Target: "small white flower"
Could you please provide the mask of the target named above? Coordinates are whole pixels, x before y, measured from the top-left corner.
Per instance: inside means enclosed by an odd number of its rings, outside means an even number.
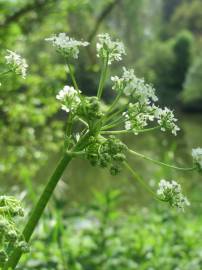
[[[126,121],[125,124],[125,129],[127,130],[131,130],[132,129],[132,125],[130,121]]]
[[[108,58],[108,62],[109,66],[113,61],[118,61],[122,60],[122,55],[124,55],[126,54],[124,46],[122,42],[116,41],[112,41],[110,35],[107,33],[106,33],[98,35],[99,42],[96,44],[97,52],[97,56],[100,58],[104,59]]]
[[[171,205],[169,206],[175,207],[179,209],[184,210],[185,205],[186,206],[189,206],[190,204],[188,200],[182,193],[181,186],[175,181],[167,181],[163,179],[159,182],[159,186],[157,192],[158,197],[163,201],[167,202]]]
[[[150,85],[146,83],[145,83],[144,79],[136,77],[136,76],[133,69],[131,69],[127,70],[124,66],[123,71],[123,73],[122,77],[115,76],[110,78],[112,79],[113,83],[112,89],[113,89],[120,92],[120,91],[128,97],[129,97],[137,102],[137,101],[142,104],[148,104],[152,101],[154,102],[158,100],[157,96],[155,94],[155,89]]]
[[[45,39],[46,41],[50,41],[57,50],[60,53],[66,57],[71,57],[77,59],[78,57],[79,51],[79,47],[82,46],[88,46],[89,44],[88,42],[78,41],[66,35],[66,33],[59,33],[58,35],[54,35],[51,37]]]
[[[65,87],[61,90],[59,92],[56,96],[56,100],[57,99],[62,102],[61,107],[61,109],[67,112],[74,111],[79,107],[77,106],[81,103],[78,91],[73,88],[75,87],[70,86],[66,85],[68,86],[63,86]]]
[[[138,131],[143,130],[145,126],[147,126],[149,122],[153,121],[154,119],[154,110],[153,106],[150,106],[145,104],[144,106],[137,102],[138,103],[133,104],[131,103],[129,104],[127,113],[123,113],[123,117],[124,116],[126,120],[125,125],[125,129],[128,130],[132,130],[136,133],[134,134],[138,134]]]
[[[57,99],[63,101],[65,101],[66,97],[69,97],[74,96],[78,93],[77,92],[74,88],[75,87],[70,86],[66,85],[68,86],[63,86],[65,87],[61,90],[59,92],[56,96]]]
[[[193,149],[192,150],[192,155],[194,164],[196,164],[198,166],[199,170],[202,170],[202,148],[198,148],[200,147]]]
[[[177,135],[177,133],[180,129],[176,124],[177,120],[174,116],[173,112],[169,109],[166,107],[163,109],[156,107],[155,117],[157,118],[157,121],[160,126],[162,131],[171,130],[172,134]]]
[[[18,74],[22,75],[22,78],[24,78],[26,77],[26,73],[27,71],[28,65],[25,59],[23,58],[18,54],[12,51],[8,50],[7,49],[8,54],[5,56],[6,62],[9,66],[12,71],[16,72],[16,74]]]

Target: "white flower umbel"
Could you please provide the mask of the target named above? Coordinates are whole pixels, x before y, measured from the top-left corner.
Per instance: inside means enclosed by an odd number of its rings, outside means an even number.
[[[193,163],[196,164],[196,165],[201,172],[202,170],[202,148],[198,148],[200,147],[193,149],[192,150]]]
[[[84,47],[89,45],[89,43],[87,42],[82,41],[78,41],[66,35],[66,33],[59,33],[58,35],[54,35],[51,37],[45,39],[46,41],[50,41],[57,50],[60,53],[64,56],[67,57],[71,57],[77,59],[78,57],[79,51],[79,47],[83,46]]]
[[[150,85],[146,83],[145,83],[144,79],[136,77],[136,76],[133,69],[131,69],[127,70],[124,66],[123,70],[123,74],[122,77],[115,76],[110,78],[114,84],[113,83],[112,89],[121,92],[131,99],[137,101],[142,104],[148,104],[152,101],[154,102],[158,100],[157,96],[155,94],[155,89]]]
[[[7,51],[8,54],[5,56],[6,62],[11,70],[15,72],[15,73],[20,75],[25,79],[28,66],[28,65],[25,59],[23,58],[18,54],[12,51],[8,50]]]
[[[184,207],[189,206],[190,204],[188,200],[182,193],[181,186],[176,182],[172,180],[173,181],[167,181],[163,179],[159,182],[159,187],[157,191],[157,194],[159,198],[163,201],[167,202],[171,205],[169,206],[175,207],[181,210],[184,210]]]
[[[154,111],[153,106],[145,105],[144,106],[137,102],[138,103],[133,104],[131,103],[129,104],[127,113],[123,113],[123,117],[124,115],[126,120],[125,125],[125,129],[128,130],[132,130],[136,133],[134,134],[138,134],[138,131],[141,130],[148,125],[148,123],[154,120]]]
[[[61,109],[67,112],[71,112],[69,111],[75,112],[79,105],[81,101],[77,90],[73,89],[75,88],[71,86],[66,85],[68,86],[63,86],[65,87],[61,90],[59,92],[56,96],[56,100],[57,98],[60,102],[61,100]]]
[[[176,124],[177,120],[174,116],[173,112],[169,109],[166,107],[163,109],[156,107],[155,117],[158,119],[157,121],[160,126],[162,131],[170,130],[173,133],[171,134],[177,135],[177,133],[180,129]]]
[[[99,58],[106,59],[108,58],[108,62],[109,66],[112,62],[122,60],[122,55],[124,55],[126,54],[125,49],[123,43],[117,40],[116,41],[112,41],[111,38],[108,33],[106,33],[98,35],[98,42],[96,45],[97,51],[97,55]]]

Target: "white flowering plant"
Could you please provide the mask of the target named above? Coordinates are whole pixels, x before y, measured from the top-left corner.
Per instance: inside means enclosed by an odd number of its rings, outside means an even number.
[[[68,67],[73,85],[66,85],[57,93],[56,98],[60,105],[62,110],[66,113],[66,127],[64,137],[64,144],[63,155],[56,168],[44,189],[26,224],[22,234],[23,240],[28,243],[36,227],[53,192],[65,169],[71,160],[78,157],[88,160],[94,166],[108,169],[112,175],[117,175],[122,169],[126,168],[137,181],[158,200],[162,202],[167,202],[170,206],[181,210],[190,205],[188,199],[183,195],[181,185],[174,181],[161,180],[156,193],[139,175],[132,167],[127,160],[128,155],[134,155],[161,166],[166,166],[178,170],[187,171],[202,170],[202,148],[197,148],[192,150],[193,163],[190,167],[184,168],[162,162],[148,157],[129,148],[119,137],[120,134],[126,134],[131,133],[135,135],[156,130],[168,132],[176,136],[179,129],[176,119],[173,112],[166,107],[161,109],[157,103],[158,99],[155,93],[155,89],[143,79],[136,76],[133,69],[123,68],[123,74],[120,76],[111,76],[112,88],[115,94],[115,97],[111,104],[105,104],[102,98],[104,87],[109,71],[109,67],[113,62],[122,60],[122,56],[126,54],[123,43],[117,40],[114,42],[108,34],[104,34],[98,35],[97,50],[97,55],[101,63],[101,74],[96,96],[85,96],[78,85],[72,68],[71,61],[78,58],[79,52],[79,48],[89,46],[88,42],[82,41],[78,41],[69,37],[64,33],[60,33],[59,35],[55,35],[45,40],[53,45],[63,58]],[[11,70],[25,77],[27,65],[25,60],[11,52],[6,57],[6,62]],[[5,257],[4,270],[16,267],[22,254],[22,250],[17,246],[12,246],[12,253]],[[75,124],[80,123],[80,129],[75,132]]]

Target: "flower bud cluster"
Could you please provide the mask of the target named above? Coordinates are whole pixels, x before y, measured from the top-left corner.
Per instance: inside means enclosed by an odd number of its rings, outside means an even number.
[[[202,148],[198,148],[200,147],[193,149],[192,150],[193,163],[197,166],[199,171],[202,171]]]
[[[163,201],[167,202],[171,205],[169,206],[175,207],[183,211],[185,206],[189,206],[190,204],[188,200],[182,193],[181,186],[177,182],[173,181],[167,181],[163,179],[162,179],[159,184],[159,189],[158,187],[157,193],[158,197]]]
[[[79,105],[81,101],[79,95],[78,91],[74,89],[74,87],[66,85],[63,89],[59,91],[60,92],[56,95],[56,99],[58,99],[61,103],[61,109],[67,112],[76,112]]]
[[[122,163],[126,160],[125,152],[127,148],[125,144],[124,144],[118,139],[113,136],[110,136],[107,140],[103,141],[100,140],[93,137],[90,139],[90,143],[86,150],[87,158],[93,166],[98,166],[104,168],[109,168],[109,170],[112,175],[116,175],[120,172]]]
[[[29,248],[22,235],[19,231],[17,225],[15,221],[15,218],[24,216],[24,211],[22,207],[20,202],[15,198],[10,196],[0,196],[0,236],[1,240],[0,245],[0,267],[2,267],[7,260],[11,251],[16,247],[20,249],[23,253],[29,251]]]
[[[90,123],[94,123],[94,121],[99,120],[103,115],[103,113],[101,111],[101,106],[100,102],[97,97],[85,97],[83,101],[83,104],[80,104],[80,105],[77,112],[79,116],[87,122]],[[84,107],[83,105],[84,103]]]
[[[22,75],[22,78],[25,79],[28,66],[28,65],[25,59],[23,58],[18,54],[12,51],[8,50],[7,49],[8,54],[5,56],[6,62],[11,70],[15,72],[17,74]]]
[[[79,47],[83,46],[84,47],[89,45],[89,43],[88,42],[78,41],[66,35],[66,33],[59,33],[58,35],[54,35],[51,37],[45,39],[46,41],[50,41],[55,48],[56,46],[56,49],[59,53],[68,58],[70,57],[73,58],[77,59],[78,57],[79,51]]]
[[[97,48],[97,56],[102,59],[108,59],[108,63],[109,65],[113,62],[122,60],[122,55],[124,55],[126,54],[124,46],[122,42],[116,41],[112,41],[110,35],[106,33],[98,35],[98,38],[99,40],[96,46]]]

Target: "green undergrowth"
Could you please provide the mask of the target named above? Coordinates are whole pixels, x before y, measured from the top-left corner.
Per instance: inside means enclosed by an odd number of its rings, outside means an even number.
[[[104,195],[96,193],[94,202],[86,207],[79,205],[72,210],[60,210],[59,205],[57,210],[49,210],[44,217],[31,243],[31,254],[24,256],[18,268],[25,270],[34,269],[83,270],[131,270],[135,269],[142,270],[198,270],[202,269],[202,252],[201,243],[202,229],[201,225],[202,219],[195,216],[191,210],[187,213],[183,213],[160,204],[158,207],[152,205],[147,208],[138,208],[134,206],[120,207],[120,202],[122,197],[118,191],[111,191]]]

